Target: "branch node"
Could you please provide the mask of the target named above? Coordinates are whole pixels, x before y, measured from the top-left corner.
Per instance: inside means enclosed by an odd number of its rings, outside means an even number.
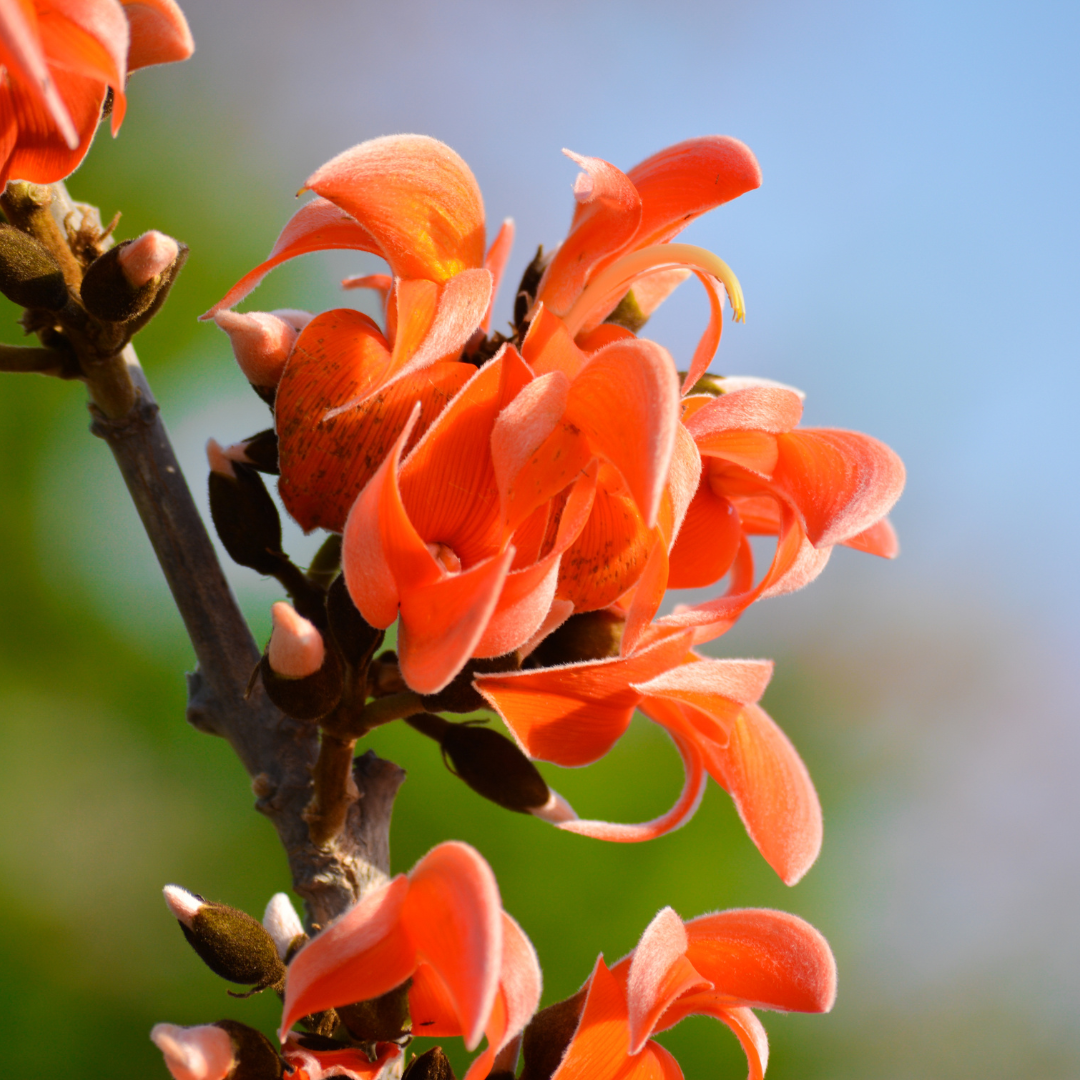
[[[93,418],[90,428],[92,434],[108,442],[133,436],[154,425],[160,409],[156,402],[145,400],[140,390],[136,389],[136,402],[126,416],[114,419],[110,418],[94,403],[90,402],[88,406]]]

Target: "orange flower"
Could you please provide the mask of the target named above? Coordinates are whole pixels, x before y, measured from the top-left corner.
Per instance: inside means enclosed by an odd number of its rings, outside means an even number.
[[[662,626],[694,628],[696,642],[706,641],[726,631],[755,599],[800,589],[822,571],[836,543],[891,558],[899,552],[895,534],[885,516],[901,494],[905,477],[904,465],[891,449],[868,435],[832,429],[795,429],[802,412],[801,395],[790,388],[751,379],[716,380],[724,391],[715,397],[697,395],[684,399],[684,422],[704,462],[700,482],[670,555],[669,588],[709,586],[730,571],[731,583],[727,594],[660,619]],[[776,535],[777,547],[767,572],[755,586],[749,535]]]
[[[11,177],[48,184],[66,177],[81,163],[93,138],[108,92],[112,94],[112,131],[115,136],[124,117],[126,102],[124,92],[127,73],[144,66],[187,59],[194,49],[189,29],[176,0],[67,0],[63,4],[43,0],[0,0],[0,187]]]
[[[338,309],[318,315],[299,333],[276,388],[275,417],[279,439],[280,491],[287,509],[305,529],[342,530],[350,507],[396,440],[418,400],[424,407],[411,435],[414,443],[476,369],[457,362],[466,344],[487,317],[512,230],[505,224],[484,262],[484,203],[468,166],[448,146],[426,136],[403,135],[370,140],[348,150],[317,170],[304,185],[319,197],[301,208],[285,228],[267,260],[244,277],[204,318],[219,316],[249,294],[272,268],[289,259],[319,250],[348,249],[377,253],[388,262],[394,278],[377,275],[345,283],[377,288],[386,298],[386,331],[355,309]]]
[[[578,1026],[551,1080],[683,1080],[678,1063],[650,1036],[671,1027],[689,1015],[709,1015],[724,1022],[735,1032],[748,1058],[750,1080],[762,1080],[768,1057],[768,1037],[751,1008],[823,1013],[832,1009],[836,987],[836,966],[827,942],[813,927],[793,915],[765,909],[743,909],[702,916],[685,924],[669,906],[660,912],[645,931],[636,949],[609,971],[601,955],[587,984],[587,994]]]
[[[309,1013],[379,997],[411,979],[408,998],[414,1032],[435,1036],[462,1036],[471,1051],[485,1035],[489,1044],[470,1068],[465,1080],[484,1080],[498,1052],[518,1035],[535,1011],[541,992],[541,974],[532,946],[518,926],[502,909],[495,877],[482,857],[466,844],[448,841],[432,849],[411,871],[366,894],[363,900],[296,953],[288,968],[280,1037],[284,1040],[293,1023]]]
[[[685,824],[698,808],[708,773],[731,794],[750,837],[783,880],[791,886],[802,877],[818,856],[822,835],[821,808],[805,766],[784,734],[757,704],[772,674],[769,661],[705,659],[688,652],[693,632],[652,627],[620,657],[502,674],[477,676],[473,683],[504,721],[528,755],[566,767],[586,766],[604,756],[628,728],[636,708],[667,729],[683,761],[687,781],[673,809],[655,820],[637,825],[615,825],[601,821],[562,821],[558,828],[615,842],[638,842],[664,834]]]

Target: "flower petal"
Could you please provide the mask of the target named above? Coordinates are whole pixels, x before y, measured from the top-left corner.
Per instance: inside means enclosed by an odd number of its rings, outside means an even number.
[[[882,518],[878,522],[861,532],[841,542],[845,546],[891,559],[897,557],[899,553],[899,542],[895,531],[888,518]]]
[[[484,256],[484,213],[481,193],[468,166],[451,148],[433,138],[417,135],[395,135],[368,140],[336,156],[308,178],[305,187],[336,204],[358,221],[374,238],[396,277],[444,281],[466,269],[482,267]]]
[[[905,478],[904,466],[897,455],[883,443],[859,433],[828,429],[806,429],[777,436],[779,459],[773,477],[773,485],[791,499],[803,515],[809,540],[817,547],[828,546],[863,532],[887,514],[901,493]]]
[[[477,677],[473,684],[500,715],[528,755],[569,767],[587,765],[605,754],[627,728],[641,695],[630,689],[630,683],[645,680],[679,662],[688,649],[690,634],[679,634],[660,639],[631,657],[569,664],[558,667]]]
[[[474,1049],[480,1040],[497,992],[502,962],[504,926],[498,887],[490,867],[476,851],[467,844],[453,841],[440,844],[419,861],[409,875],[409,888],[401,912],[401,921],[420,959],[430,965],[445,986],[454,1005],[468,1049]]]
[[[371,891],[354,907],[301,948],[289,964],[279,1038],[283,1041],[287,1032],[298,1019],[311,1013],[379,996],[404,982],[417,966],[415,947],[402,926],[403,910],[411,884],[403,874],[386,884]]]
[[[645,683],[634,684],[643,695],[664,698],[692,706],[718,718],[734,718],[741,706],[757,702],[765,691],[773,672],[773,661],[763,660],[700,659],[697,663],[682,664],[659,674]]]
[[[628,1011],[623,988],[606,966],[601,955],[597,961],[589,982],[588,996],[575,1034],[551,1080],[612,1080],[623,1075],[628,1056]]]
[[[339,249],[358,250],[381,254],[377,241],[370,233],[347,213],[326,199],[316,198],[296,212],[283,229],[267,259],[237,282],[221,300],[199,318],[205,320],[211,318],[221,309],[233,307],[255,289],[270,270],[292,258],[317,251]]]
[[[738,551],[742,534],[739,515],[729,500],[713,492],[706,479],[700,485],[689,507],[681,528],[670,553],[669,588],[693,588],[711,585],[719,580],[730,568]]]
[[[587,357],[574,342],[562,320],[541,303],[537,306],[521,346],[522,356],[538,376],[557,370],[561,371],[571,379],[575,378],[587,361]]]
[[[127,60],[129,72],[151,65],[186,60],[194,51],[194,42],[185,17],[175,0],[120,0],[130,23],[131,42]]]
[[[710,773],[731,795],[749,835],[770,865],[787,885],[794,885],[814,863],[820,850],[823,829],[820,802],[805,766],[794,747],[772,719],[757,705],[750,704],[741,710],[731,727],[727,746],[709,746],[705,750]]]
[[[515,232],[514,220],[508,217],[503,222],[485,258],[484,265],[491,273],[493,283],[491,297],[480,327],[486,335],[489,329],[493,304],[512,248]]]
[[[802,400],[795,391],[780,386],[753,386],[720,394],[694,413],[687,421],[686,426],[701,449],[708,449],[711,437],[733,431],[760,431],[774,434],[789,431],[799,422],[802,414]]]
[[[678,378],[670,354],[657,344],[643,339],[620,340],[595,353],[571,385],[565,417],[587,434],[594,451],[616,466],[624,479],[648,528],[655,526],[660,502],[674,451],[680,411]]]
[[[601,159],[581,156],[565,150],[563,151],[585,171],[577,177],[574,189],[577,205],[569,234],[550,262],[537,291],[537,298],[558,315],[565,315],[581,292],[592,268],[606,256],[615,255],[624,249],[637,232],[641,216],[641,202],[636,188],[621,170]]]
[[[711,990],[714,986],[698,972],[685,957],[688,941],[683,922],[671,907],[665,907],[655,917],[643,933],[632,955],[627,984],[627,996],[630,1038],[629,1052],[637,1055],[651,1035],[660,1016],[672,1002],[684,994],[703,989]]]
[[[718,994],[727,994],[730,1004],[799,1012],[828,1012],[835,998],[836,982],[835,962],[825,938],[804,920],[784,912],[766,909],[737,909],[698,917],[685,924],[688,937],[687,957],[698,971],[713,983]]]
[[[729,1005],[726,995],[705,991],[688,995],[677,1001],[660,1020],[657,1030],[666,1030],[690,1015],[710,1015],[728,1025],[737,1036],[747,1057],[749,1071],[748,1080],[763,1080],[769,1056],[768,1039],[764,1028],[756,1016],[749,1008]]]
[[[668,732],[681,756],[685,772],[684,786],[676,802],[668,812],[650,821],[638,824],[616,824],[593,820],[572,820],[560,823],[558,827],[566,831],[610,842],[629,843],[643,842],[666,834],[680,828],[694,816],[703,796],[707,779],[701,754],[693,742],[668,727]],[[649,713],[655,720],[663,707],[677,708],[671,704],[657,700],[650,703]]]

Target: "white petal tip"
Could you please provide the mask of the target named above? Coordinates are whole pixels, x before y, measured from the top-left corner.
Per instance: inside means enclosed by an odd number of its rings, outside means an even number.
[[[164,898],[171,912],[181,923],[190,928],[194,917],[205,904],[202,899],[177,885],[170,884],[165,886],[163,890]]]

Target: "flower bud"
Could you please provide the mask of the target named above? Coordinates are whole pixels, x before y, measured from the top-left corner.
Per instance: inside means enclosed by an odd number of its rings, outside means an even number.
[[[132,322],[158,306],[170,287],[187,255],[187,248],[171,238],[154,230],[133,241],[126,241],[106,251],[93,262],[87,270],[80,287],[83,304],[91,315],[105,322],[122,323]]]
[[[285,1074],[285,1063],[268,1038],[257,1030],[234,1020],[224,1019],[216,1022],[214,1026],[227,1033],[231,1041],[236,1064],[228,1080],[280,1080]]]
[[[285,714],[297,720],[312,721],[328,714],[336,705],[342,693],[343,675],[336,653],[326,649],[322,636],[317,628],[285,602],[277,602],[272,607],[273,628],[267,651],[259,664],[262,681],[269,697]]]
[[[534,813],[550,804],[552,793],[536,767],[512,741],[496,731],[473,722],[451,723],[436,715],[423,713],[407,718],[408,724],[437,741],[455,774],[480,795],[509,810]]]
[[[546,1008],[537,1013],[525,1028],[522,1043],[522,1054],[524,1067],[519,1080],[549,1080],[559,1065],[578,1027],[589,988],[588,984],[571,997]]]
[[[307,940],[307,935],[288,895],[282,892],[274,895],[268,903],[263,918],[263,925],[274,941],[279,957],[286,962],[292,953]]]
[[[175,885],[169,885],[163,890],[166,902],[179,923],[185,937],[199,956],[214,973],[231,982],[254,987],[251,993],[282,984],[285,974],[285,967],[280,958],[274,940],[261,924],[245,912],[220,904],[210,902]]]
[[[230,310],[222,310],[214,316],[215,324],[229,335],[235,358],[244,375],[261,396],[273,395],[299,333],[312,317],[310,313],[289,309],[280,309],[273,312],[240,313]]]
[[[411,1027],[408,996],[411,980],[376,998],[335,1007],[337,1015],[355,1041],[362,1043],[394,1042],[409,1034]]]
[[[419,1056],[415,1056],[406,1068],[401,1080],[457,1080],[449,1061],[441,1047],[437,1046]]]
[[[487,707],[487,703],[473,685],[473,675],[496,673],[518,670],[522,664],[518,652],[513,652],[498,657],[481,659],[471,658],[449,684],[436,694],[423,697],[424,708],[432,712],[470,713]]]
[[[42,308],[52,311],[60,311],[68,301],[68,290],[59,264],[51,253],[33,237],[7,224],[0,224],[0,292],[15,304],[25,308]]]
[[[207,454],[211,469],[209,477],[209,498],[211,514],[218,536],[229,555],[238,564],[268,575],[279,569],[285,557],[281,550],[281,527],[279,513],[263,481],[254,469],[232,459],[214,439],[207,443]]]
[[[355,606],[347,589],[343,575],[339,574],[328,588],[326,604],[329,627],[336,645],[347,662],[357,668],[365,667],[384,639],[384,631],[372,627],[363,617]]]
[[[232,1041],[227,1032],[215,1025],[188,1027],[159,1023],[152,1028],[150,1037],[163,1053],[166,1065],[175,1080],[225,1080],[231,1076],[236,1063]]]
[[[574,615],[555,630],[535,648],[526,661],[525,667],[547,667],[572,663],[605,659],[618,655],[625,623],[625,615],[606,609]]]
[[[249,466],[264,474],[279,475],[278,450],[278,441],[276,432],[272,429],[268,429],[222,449],[222,454],[232,461]]]

